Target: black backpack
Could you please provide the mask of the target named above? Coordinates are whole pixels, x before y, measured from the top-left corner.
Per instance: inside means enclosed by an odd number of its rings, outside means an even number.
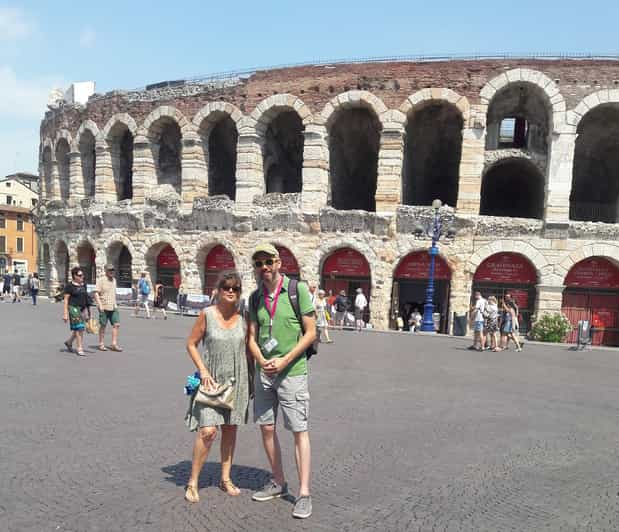
[[[296,316],[300,324],[301,330],[303,334],[305,333],[298,298],[298,281],[295,279],[289,279],[287,294]],[[250,308],[253,314],[257,315],[259,304],[260,289],[256,289],[250,296]],[[318,339],[313,344],[308,347],[305,353],[308,360],[314,355],[318,353]]]

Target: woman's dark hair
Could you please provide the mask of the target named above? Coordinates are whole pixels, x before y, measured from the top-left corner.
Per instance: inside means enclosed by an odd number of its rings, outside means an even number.
[[[33,275],[34,278],[38,279],[39,277],[38,273],[35,272]]]
[[[225,285],[229,284],[232,280],[234,284],[232,286],[239,286],[239,293],[242,292],[242,282],[241,278],[239,274],[236,270],[229,270],[221,273],[218,278],[216,285],[218,289],[222,289]]]
[[[82,271],[82,268],[78,266],[76,266],[71,269],[71,274],[72,278],[76,276],[78,273]]]

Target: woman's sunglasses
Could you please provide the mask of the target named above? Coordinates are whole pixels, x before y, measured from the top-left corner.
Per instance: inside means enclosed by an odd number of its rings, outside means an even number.
[[[82,277],[85,275],[82,273],[79,273],[75,274],[75,277]]]
[[[255,268],[262,268],[264,264],[265,265],[267,266],[271,266],[275,263],[277,259],[270,259],[270,258],[263,261],[261,260],[255,260],[254,263]]]
[[[240,293],[241,291],[241,287],[237,286],[221,286],[220,289],[221,290],[225,292],[229,292]]]

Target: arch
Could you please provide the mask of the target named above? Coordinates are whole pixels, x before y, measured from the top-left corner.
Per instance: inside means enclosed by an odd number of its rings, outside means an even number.
[[[430,104],[444,102],[452,105],[457,108],[461,115],[465,125],[469,125],[471,111],[468,99],[452,90],[447,88],[426,88],[418,91],[409,96],[402,104],[399,109],[402,114],[406,117]]]
[[[516,240],[497,240],[478,249],[468,260],[465,267],[465,272],[472,277],[481,263],[491,256],[500,253],[516,253],[526,258],[535,268],[538,281],[544,285],[547,281],[546,277],[552,272],[552,266],[548,262],[544,255],[530,244],[524,241]]]
[[[370,266],[370,273],[372,269],[370,265],[378,263],[378,257],[372,248],[365,248],[356,241],[351,239],[326,239],[321,241],[321,243],[315,253],[318,263],[317,273],[321,277],[325,260],[334,252],[341,248],[349,248],[357,252],[363,256]],[[374,281],[375,276],[372,276],[372,287],[375,288]]]
[[[106,262],[113,265],[116,271],[117,286],[123,288],[131,288],[133,279],[133,258],[136,252],[132,248],[131,242],[126,238],[112,240],[107,246],[106,251]]]
[[[60,239],[54,243],[54,262],[56,270],[56,280],[60,283],[67,283],[69,276],[69,262],[70,262],[68,246],[64,240]]]
[[[295,96],[290,94],[277,94],[264,99],[255,107],[250,116],[256,123],[256,129],[259,134],[264,134],[269,123],[283,110],[295,111],[301,119],[304,126],[312,122],[312,113],[310,109],[302,100]]]
[[[272,242],[279,254],[281,265],[280,271],[290,277],[296,278],[300,278],[301,272],[300,266],[295,254],[291,250],[289,246],[283,245],[275,241]]]
[[[570,220],[615,223],[619,220],[619,103],[604,102],[597,105],[588,110],[578,123],[574,154],[570,200]]]
[[[540,71],[524,68],[517,68],[505,72],[498,75],[486,83],[480,92],[481,103],[488,106],[498,92],[513,83],[523,82],[538,87],[543,93],[551,109],[549,133],[553,131],[565,121],[566,104],[563,96],[557,87],[554,81]]]
[[[127,113],[116,113],[107,121],[102,132],[102,136],[105,140],[109,142],[110,134],[114,128],[118,126],[119,124],[122,125],[128,129],[134,137],[137,135],[138,127],[134,119]]]
[[[544,183],[545,179],[539,168],[528,159],[522,158],[506,158],[498,161],[487,169],[482,178],[480,209],[480,215],[518,217],[539,219],[543,218],[545,188]]]
[[[197,256],[197,264],[202,282],[203,294],[210,295],[215,286],[220,273],[227,270],[239,270],[235,257],[231,249],[225,243],[216,243],[212,242],[199,249]]]
[[[166,299],[175,299],[183,274],[183,263],[179,252],[180,246],[168,242],[169,238],[160,238],[152,237],[156,242],[150,245],[147,249],[144,255],[145,265],[145,269],[149,274],[153,287],[157,282],[161,282],[164,286],[164,294]],[[162,252],[166,252],[165,261],[160,260],[160,256]]]
[[[71,144],[70,135],[66,131],[67,135],[60,135],[60,131],[55,144],[55,158],[57,163],[60,198],[62,200],[68,200],[70,195],[70,161],[69,156],[71,149]]]
[[[147,132],[150,144],[158,185],[169,184],[180,196],[182,189],[182,152],[183,130],[177,114],[172,112],[164,114],[158,111],[153,111],[145,123],[145,129],[148,124]],[[189,127],[186,119],[185,128]],[[168,109],[165,105],[162,109]]]
[[[374,109],[382,109],[377,102],[371,107],[369,102],[359,98],[353,102],[341,103],[327,119],[329,155],[330,204],[336,209],[346,210],[359,209],[369,211],[376,211],[376,194],[378,175],[378,163],[382,122]],[[352,91],[362,93],[364,91]]]
[[[428,248],[427,247],[423,248],[418,248],[412,249],[400,256],[397,261],[394,262],[394,266],[392,270],[392,277],[397,278],[398,271],[405,260],[414,255],[423,253],[428,254]],[[445,264],[449,271],[449,278],[451,278],[455,270],[455,266],[453,264],[451,259],[442,253],[440,253],[436,256]],[[421,276],[416,278],[426,278]]]
[[[463,139],[462,133],[465,122],[461,109],[447,99],[428,98],[410,107],[406,119],[403,166],[402,167],[402,203],[410,205],[431,205],[433,201],[438,198],[445,204],[455,206],[457,202]],[[454,92],[451,100],[459,98]]]
[[[84,193],[86,197],[95,197],[96,173],[96,147],[97,139],[101,134],[96,133],[90,128],[85,128],[79,132],[76,138],[76,148],[80,154],[81,169]]]
[[[156,108],[147,116],[143,123],[142,128],[150,138],[157,129],[157,125],[161,120],[166,118],[177,124],[183,137],[190,135],[194,130],[192,123],[186,118],[180,110],[172,106],[163,105]]]
[[[95,122],[89,119],[88,119],[81,123],[79,128],[76,134],[72,147],[72,151],[78,151],[82,135],[86,132],[89,132],[93,136],[95,140],[101,142],[104,138]]]
[[[202,141],[202,148],[208,175],[208,192],[211,196],[224,194],[234,201],[236,197],[236,171],[239,128],[239,123],[243,117],[242,113],[233,105],[225,102],[212,102],[203,107],[194,118],[193,123]]]
[[[41,167],[43,184],[42,188],[45,194],[45,199],[53,199],[53,194],[52,164],[55,159],[55,154],[53,148],[53,144],[50,139],[46,139],[41,152]]]
[[[564,279],[571,268],[579,262],[585,259],[596,257],[602,257],[607,258],[619,265],[619,246],[608,244],[587,244],[573,251],[563,258],[555,268],[557,275]]]
[[[570,132],[576,133],[582,119],[591,111],[602,105],[608,104],[619,103],[619,89],[603,89],[594,92],[582,98],[573,110],[568,111],[568,124],[570,127]]]
[[[57,131],[56,136],[54,142],[54,146],[57,150],[57,145],[60,140],[63,139],[66,141],[70,149],[73,145],[73,141],[71,133],[67,130],[65,129],[59,129],[61,130]]]
[[[376,115],[381,124],[381,129],[384,125],[383,120],[383,114],[389,110],[380,98],[368,91],[360,90],[352,90],[340,94],[330,100],[324,107],[320,114],[321,117],[327,127],[330,127],[338,111],[345,109],[356,108],[361,107],[366,108]]]
[[[83,269],[84,275],[84,282],[87,284],[94,284],[96,281],[97,270],[96,272],[96,265],[97,249],[94,243],[87,237],[81,239],[76,245],[75,247],[79,266]]]

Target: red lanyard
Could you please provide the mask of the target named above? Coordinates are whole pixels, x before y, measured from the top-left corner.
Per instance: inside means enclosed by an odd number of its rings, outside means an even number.
[[[266,288],[263,283],[263,291],[264,303],[270,317],[269,334],[269,339],[272,335],[273,322],[279,298],[283,284],[284,277],[281,276],[278,284],[273,296],[273,303],[272,308],[267,298]]]

